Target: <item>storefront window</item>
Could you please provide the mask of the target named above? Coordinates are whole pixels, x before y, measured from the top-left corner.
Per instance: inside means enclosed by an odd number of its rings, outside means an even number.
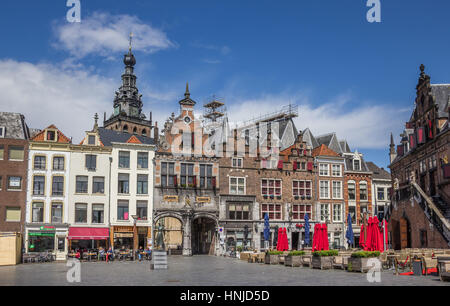
[[[55,239],[54,234],[29,233],[29,239],[28,248],[29,252],[44,252],[48,251],[53,252],[55,247]],[[48,235],[49,236],[44,236],[44,235]]]

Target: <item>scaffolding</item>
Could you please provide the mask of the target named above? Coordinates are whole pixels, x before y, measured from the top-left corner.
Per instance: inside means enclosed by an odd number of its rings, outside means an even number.
[[[299,116],[298,105],[294,104],[296,105],[289,104],[289,105],[284,106],[279,110],[271,113],[265,114],[243,122],[244,123],[240,124],[239,129],[244,129],[247,127],[251,126],[255,126],[261,123],[266,123],[277,120],[284,119],[288,119],[295,118]]]
[[[221,118],[225,116],[226,110],[225,103],[220,101],[223,101],[223,99],[219,98],[214,95],[204,104],[204,108],[205,108],[203,116],[205,119],[207,124],[208,123],[213,123],[217,122],[219,118]]]

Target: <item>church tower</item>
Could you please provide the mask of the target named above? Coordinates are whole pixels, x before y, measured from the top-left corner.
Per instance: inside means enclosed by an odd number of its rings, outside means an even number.
[[[391,132],[391,137],[390,150],[390,154],[389,152],[390,158],[390,162],[392,165],[392,163],[397,156],[397,151],[396,153],[394,139],[392,134]]]
[[[104,118],[104,128],[128,133],[146,137],[151,137],[151,131],[154,130],[157,134],[157,129],[152,124],[152,113],[147,121],[145,116],[142,112],[143,104],[141,95],[136,85],[137,78],[134,73],[134,68],[136,61],[134,54],[132,52],[132,33],[130,37],[129,53],[124,55],[125,72],[122,76],[122,86],[116,91],[113,105],[114,109],[113,113],[109,119]]]

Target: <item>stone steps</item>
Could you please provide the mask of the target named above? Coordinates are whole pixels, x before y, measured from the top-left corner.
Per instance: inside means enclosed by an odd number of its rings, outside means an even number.
[[[156,270],[161,270],[168,269],[168,263],[167,256],[167,252],[163,251],[153,251],[151,269]]]

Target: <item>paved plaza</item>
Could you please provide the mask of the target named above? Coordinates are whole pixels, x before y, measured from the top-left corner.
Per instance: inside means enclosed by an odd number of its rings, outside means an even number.
[[[80,286],[96,286],[100,285],[115,286],[250,286],[265,286],[269,285],[286,286],[320,285],[325,286],[342,285],[346,286],[359,285],[395,285],[414,286],[418,285],[431,286],[450,286],[450,283],[441,282],[437,276],[395,276],[392,271],[385,271],[381,273],[381,283],[369,283],[366,278],[366,274],[335,270],[315,270],[308,268],[295,268],[278,265],[251,264],[237,259],[209,256],[201,256],[187,257],[175,256],[169,258],[169,270],[150,270],[150,262],[103,262],[81,263],[81,283],[68,283],[66,275],[70,267],[66,267],[66,263],[29,264],[5,267],[0,267],[0,285],[21,285]]]

